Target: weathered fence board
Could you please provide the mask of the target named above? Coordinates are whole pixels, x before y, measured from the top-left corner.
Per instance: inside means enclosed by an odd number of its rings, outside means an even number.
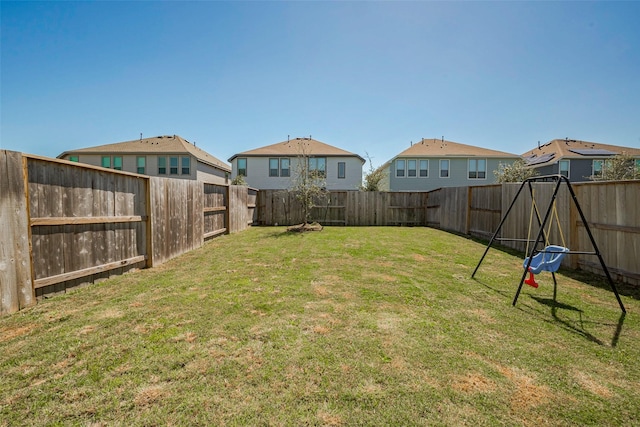
[[[588,221],[592,233],[607,266],[611,273],[618,279],[636,285],[640,285],[640,182],[605,182],[574,185],[576,195]],[[592,251],[591,243],[577,213],[571,216],[573,228],[577,230],[577,236],[571,240],[576,242],[579,251]],[[603,273],[597,257],[586,255],[578,255],[575,263],[580,268],[600,274]]]
[[[172,258],[201,246],[204,240],[204,215],[203,198],[204,194],[203,183],[196,181],[151,177],[151,204],[152,228],[154,236],[153,241],[153,261],[155,266]]]
[[[477,237],[488,239],[492,236],[494,231],[500,223],[502,211],[502,185],[490,185],[484,186],[470,187],[469,213],[469,225],[468,234]]]
[[[468,209],[468,187],[441,188],[440,219],[440,228],[446,230],[464,234],[468,233],[467,221]]]
[[[34,304],[35,296],[32,286],[29,231],[27,212],[27,204],[23,160],[20,153],[0,150],[0,294],[0,315],[11,313]],[[9,217],[12,221],[5,221]]]

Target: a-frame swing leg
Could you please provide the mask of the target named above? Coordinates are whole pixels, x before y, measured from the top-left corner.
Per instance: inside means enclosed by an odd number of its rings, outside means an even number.
[[[613,291],[622,312],[626,314],[626,310],[620,297],[619,293],[601,254],[593,236],[587,221],[584,215],[576,196],[568,179],[563,176],[566,182],[573,201],[577,209],[583,224],[596,254],[608,280],[610,286]]]
[[[509,207],[506,212],[486,247],[484,252],[472,274],[470,278],[474,278],[475,275],[487,254],[492,245],[495,240],[508,216],[516,202],[521,192],[525,185],[524,181],[519,188]]]

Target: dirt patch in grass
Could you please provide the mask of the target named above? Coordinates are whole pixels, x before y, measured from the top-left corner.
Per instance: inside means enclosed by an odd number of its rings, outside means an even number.
[[[168,392],[163,385],[153,385],[141,389],[136,395],[134,399],[134,404],[137,406],[148,406],[168,397],[169,393]]]
[[[7,327],[0,329],[0,343],[6,341],[12,340],[12,339],[26,335],[37,328],[37,324],[28,324],[23,326],[11,327]]]
[[[489,379],[477,373],[470,373],[464,376],[455,376],[451,386],[455,390],[467,393],[486,393],[494,391],[496,388],[495,383]]]
[[[499,371],[507,378],[513,382],[516,387],[515,393],[511,396],[510,401],[512,410],[517,411],[525,410],[536,407],[550,401],[553,397],[551,392],[548,387],[535,384],[534,379],[516,370],[503,366],[499,366]]]
[[[328,426],[342,426],[344,423],[343,419],[339,416],[331,413],[324,410],[320,410],[317,415],[318,419],[321,421],[323,425]]]
[[[585,372],[577,370],[573,372],[574,379],[580,384],[580,386],[592,393],[604,398],[611,398],[613,394],[608,388],[592,378]]]

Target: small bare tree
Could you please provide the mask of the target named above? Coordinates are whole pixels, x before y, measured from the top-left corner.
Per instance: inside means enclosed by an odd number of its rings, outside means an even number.
[[[366,158],[368,159],[369,165],[369,172],[365,174],[364,183],[360,187],[360,191],[381,191],[380,188],[381,183],[387,176],[387,171],[384,167],[384,165],[374,169],[372,160],[368,153],[365,153]]]
[[[301,204],[303,214],[304,224],[310,224],[312,210],[316,205],[317,201],[326,196],[326,165],[324,157],[314,157],[309,154],[305,139],[300,139],[298,149],[299,153],[295,170],[290,191],[294,192],[296,198]]]

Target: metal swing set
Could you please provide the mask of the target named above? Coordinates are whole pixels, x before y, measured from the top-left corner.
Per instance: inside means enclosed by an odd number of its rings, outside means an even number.
[[[515,307],[524,283],[537,289],[538,284],[535,280],[535,275],[547,270],[551,273],[554,285],[554,297],[557,284],[555,273],[559,268],[564,257],[569,254],[581,254],[597,256],[611,288],[623,313],[626,311],[614,282],[599,250],[592,233],[568,178],[562,175],[548,175],[529,178],[522,183],[510,205],[488,244],[479,262],[471,276],[473,279],[493,243],[503,241],[527,241],[526,257],[523,263],[523,273],[512,304]],[[567,247],[560,223],[556,206],[557,197],[560,187],[563,182],[565,183],[592,245],[593,251],[589,252],[581,251],[572,251]],[[531,209],[527,239],[501,238],[497,237],[512,209],[525,188],[528,188],[531,199]],[[552,197],[542,219],[536,202],[534,189],[531,183],[540,181],[556,182]],[[563,245],[554,245],[549,243],[549,237],[551,233],[554,218]],[[538,224],[539,229],[536,239],[532,240],[531,235],[534,213]],[[544,244],[544,249],[538,250],[539,244]]]

